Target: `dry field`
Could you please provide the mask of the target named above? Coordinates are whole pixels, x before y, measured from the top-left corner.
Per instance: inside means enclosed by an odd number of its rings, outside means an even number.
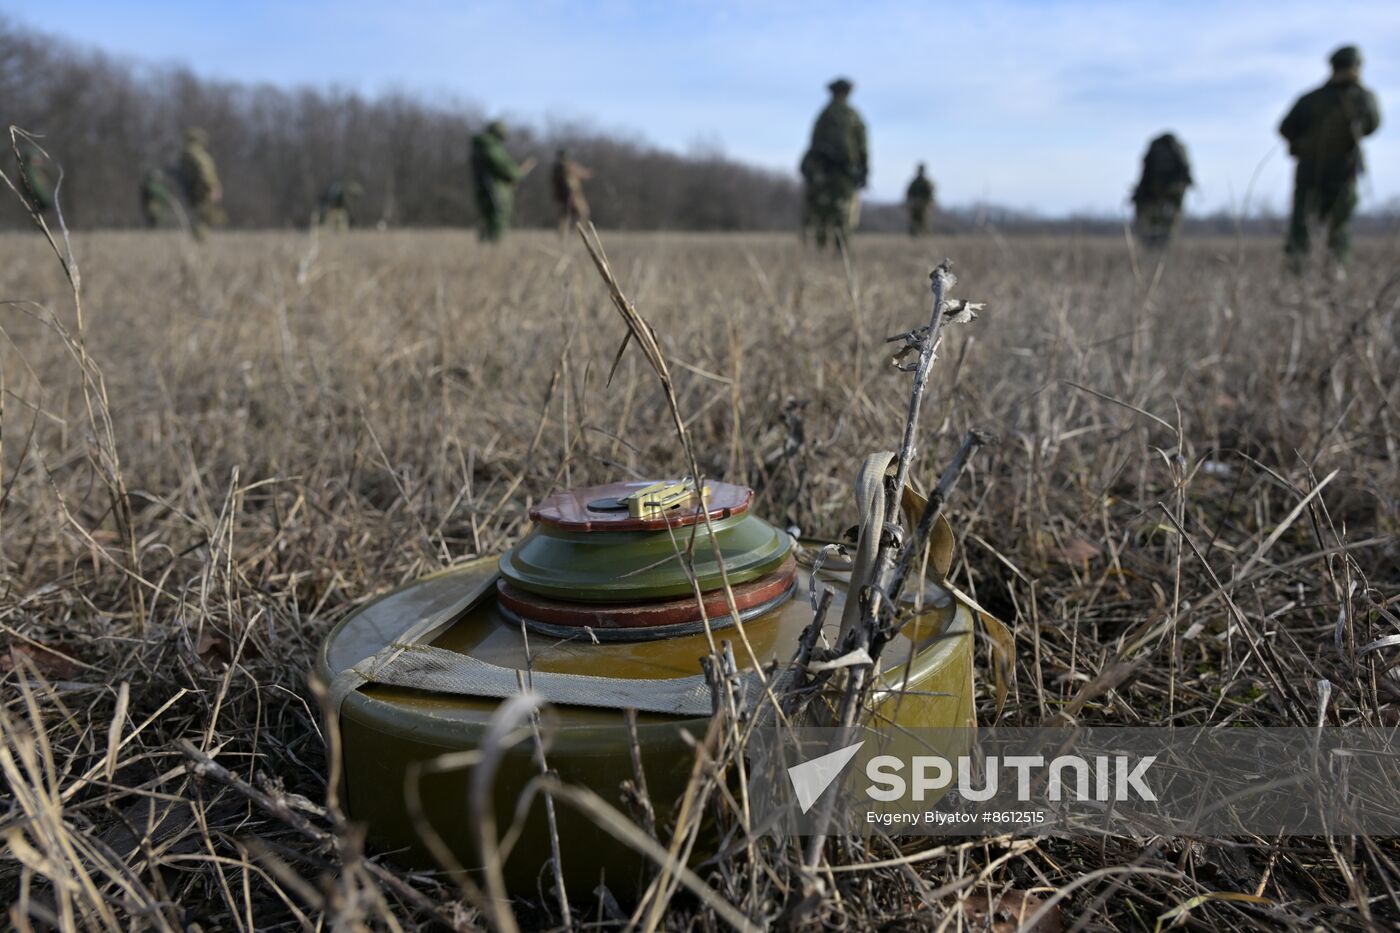
[[[220,234],[198,250],[174,235],[76,234],[82,323],[61,265],[37,235],[0,235],[4,376],[0,716],[1,897],[12,925],[265,930],[482,924],[453,883],[425,875],[401,875],[323,807],[325,748],[305,676],[321,636],[348,611],[408,578],[514,542],[530,504],[558,486],[684,470],[664,402],[634,345],[605,385],[624,327],[579,243],[531,232],[488,250],[463,232],[357,233],[319,242],[297,234]],[[1360,654],[1359,647],[1400,630],[1400,262],[1396,241],[1366,241],[1345,285],[1281,281],[1276,242],[1186,241],[1159,266],[1118,239],[859,239],[850,264],[804,255],[791,237],[604,234],[619,282],[661,336],[704,470],[757,488],[761,513],[811,534],[837,535],[856,520],[850,482],[863,455],[899,444],[909,377],[888,367],[885,338],[928,321],[928,270],[947,254],[960,278],[955,295],[988,303],[980,320],[949,333],[933,380],[917,477],[928,486],[969,426],[999,434],[964,478],[950,513],[960,541],[955,580],[1014,628],[1018,663],[1004,722],[1033,725],[1056,717],[1113,724],[1395,724],[1400,718],[1395,647]],[[1048,906],[1043,923],[1151,931],[1161,918],[1190,927],[1367,928],[1400,920],[1400,848],[1394,839],[999,839],[950,842],[920,861],[828,876],[825,894],[786,917],[808,927],[985,929],[988,900]],[[700,867],[729,903],[763,923],[799,900],[783,875]],[[715,928],[704,906],[682,895],[672,902],[666,928]],[[191,748],[228,767],[229,781],[189,774]],[[519,905],[524,925],[558,923],[552,901]],[[888,856],[837,844],[829,858],[850,863]],[[596,901],[585,893],[574,919],[593,922]]]

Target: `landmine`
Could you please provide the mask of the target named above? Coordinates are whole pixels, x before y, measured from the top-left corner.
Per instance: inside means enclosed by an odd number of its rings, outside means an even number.
[[[319,654],[316,673],[330,688],[332,709],[338,710],[341,794],[350,817],[366,822],[373,843],[410,867],[471,869],[480,863],[473,820],[471,755],[483,742],[497,705],[527,686],[554,706],[547,762],[563,782],[586,787],[618,806],[622,783],[636,781],[624,709],[636,709],[638,749],[658,827],[667,827],[691,771],[694,751],[682,735],[703,736],[714,708],[701,663],[714,640],[730,639],[745,695],[755,702],[765,694],[763,670],[789,666],[814,615],[807,597],[814,581],[835,591],[824,636],[835,644],[850,574],[813,566],[822,543],[797,541],[751,512],[752,490],[716,481],[687,494],[674,483],[618,483],[557,493],[532,510],[533,530],[502,556],[480,558],[413,582],[363,607],[332,629]],[[972,614],[960,600],[930,581],[918,595],[922,609],[883,653],[872,721],[890,729],[972,726]],[[587,817],[563,805],[556,809],[561,869],[572,890],[591,891],[602,878],[620,897],[634,891],[644,868],[642,858]],[[548,887],[551,846],[543,799],[536,794],[503,867],[508,887],[523,896]],[[524,740],[502,755],[490,793],[495,825],[502,834],[514,823],[521,790],[540,773],[533,742]],[[737,610],[752,656],[733,630]]]

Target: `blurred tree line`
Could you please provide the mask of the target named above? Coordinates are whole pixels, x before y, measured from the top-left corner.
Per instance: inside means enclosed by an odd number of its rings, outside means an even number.
[[[204,79],[185,68],[142,66],[15,27],[0,17],[0,126],[16,125],[33,133],[64,172],[60,200],[66,220],[74,227],[124,227],[140,223],[138,186],[147,168],[171,168],[187,126],[207,129],[223,183],[231,226],[295,227],[308,223],[322,189],[331,180],[358,181],[365,191],[354,212],[359,225],[464,226],[476,222],[469,166],[471,136],[485,124],[488,115],[457,102],[431,102],[402,93],[368,98],[353,92],[254,86]],[[795,180],[739,163],[713,151],[682,155],[578,125],[557,125],[542,131],[513,125],[509,147],[519,160],[533,155],[540,163],[517,194],[517,223],[529,227],[555,223],[548,169],[557,147],[565,146],[596,174],[586,189],[596,223],[605,227],[643,229],[793,229],[798,222],[799,191]],[[13,197],[0,198],[0,223],[10,227],[26,222]],[[2,164],[13,179],[14,160],[6,137]]]
[[[226,193],[226,207],[233,226],[292,227],[308,224],[322,189],[331,181],[359,181],[365,193],[354,209],[358,225],[471,226],[476,219],[469,168],[470,138],[489,118],[473,106],[394,93],[371,98],[348,91],[255,86],[200,78],[188,69],[134,63],[17,27],[0,17],[0,128],[15,125],[36,134],[64,173],[59,202],[73,227],[126,227],[140,223],[138,186],[147,168],[171,168],[188,126],[206,128]],[[509,149],[519,160],[533,155],[540,164],[516,194],[518,226],[551,226],[555,223],[548,169],[556,148],[565,146],[596,175],[585,187],[595,222],[606,228],[704,230],[796,230],[801,209],[797,178],[741,164],[712,149],[681,155],[579,124],[559,124],[540,129],[512,125]],[[936,211],[932,231],[941,235],[989,231],[1034,234],[1123,235],[1125,216],[1046,217],[989,203]],[[1284,219],[1262,212],[1243,218],[1222,212],[1187,217],[1184,233],[1222,235],[1280,233]],[[906,228],[902,205],[872,203],[862,212],[862,232],[901,232]],[[1400,202],[1374,207],[1356,221],[1358,233],[1394,233],[1400,225]],[[15,198],[0,190],[0,227],[28,224]],[[0,164],[13,177],[14,161],[6,138]],[[794,139],[794,167],[805,141]]]

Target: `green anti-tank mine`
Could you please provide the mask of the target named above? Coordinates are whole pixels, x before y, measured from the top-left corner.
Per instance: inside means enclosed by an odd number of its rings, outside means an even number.
[[[339,711],[342,795],[351,816],[367,823],[371,839],[407,865],[438,868],[444,853],[468,870],[481,863],[472,800],[473,757],[442,758],[446,753],[479,751],[494,711],[524,683],[555,707],[547,762],[566,784],[581,785],[616,804],[622,783],[635,779],[624,709],[636,708],[640,757],[659,826],[665,826],[688,778],[694,751],[681,734],[702,735],[713,710],[700,659],[711,651],[705,626],[722,631],[738,609],[753,656],[734,638],[736,666],[757,696],[756,668],[790,663],[813,613],[807,600],[813,552],[750,511],[751,490],[716,482],[664,509],[648,511],[627,499],[654,484],[624,483],[560,492],[532,511],[533,530],[505,555],[471,561],[400,588],[345,619],[329,634],[318,659],[318,675],[328,683]],[[971,724],[971,616],[965,607],[931,584],[924,593],[926,610],[886,649],[877,719],[891,729]],[[574,809],[556,807],[565,880],[589,891],[602,876],[618,894],[633,890],[643,866],[640,857]],[[533,893],[551,858],[544,804],[538,795],[530,802],[522,833],[505,863],[506,882],[516,892]],[[502,754],[489,797],[498,832],[512,824],[521,790],[540,773],[532,742],[522,742]],[[819,570],[821,580],[835,590],[827,638],[834,642],[845,596],[845,573]],[[726,593],[716,557],[722,558],[731,591]],[[693,554],[694,581],[679,553]]]

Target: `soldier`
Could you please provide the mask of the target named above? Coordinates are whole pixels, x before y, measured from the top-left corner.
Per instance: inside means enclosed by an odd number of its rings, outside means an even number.
[[[28,207],[34,214],[45,216],[54,208],[54,188],[48,165],[47,157],[39,149],[25,146],[21,151],[20,164],[21,187]]]
[[[1349,223],[1357,202],[1356,179],[1364,169],[1360,140],[1376,131],[1381,121],[1375,94],[1360,84],[1361,56],[1356,46],[1343,46],[1330,57],[1332,75],[1328,82],[1297,100],[1279,128],[1297,162],[1292,214],[1285,249],[1291,271],[1302,273],[1309,249],[1311,223],[1318,220],[1326,224],[1329,250],[1340,278],[1350,253]]]
[[[859,191],[866,186],[868,178],[868,161],[866,128],[860,116],[847,101],[854,86],[848,79],[840,78],[827,85],[833,97],[817,118],[813,129],[810,146],[801,163],[801,170],[805,185],[804,208],[804,228],[809,225],[813,228],[818,249],[823,248],[829,239],[845,246],[858,219]]]
[[[197,240],[203,240],[209,227],[222,225],[225,220],[221,185],[218,177],[216,165],[208,150],[208,137],[203,129],[195,127],[187,130],[185,145],[178,162],[177,172],[180,184],[191,213],[192,232]]]
[[[147,228],[154,229],[161,225],[166,214],[172,211],[174,200],[167,184],[165,174],[159,168],[150,168],[144,173],[140,189],[140,203],[142,215]]]
[[[517,165],[505,147],[506,129],[500,121],[491,121],[484,130],[473,137],[471,162],[478,210],[480,215],[479,238],[485,242],[499,242],[511,223],[514,188],[534,165],[533,159]]]
[[[581,189],[582,181],[592,177],[592,171],[573,161],[567,149],[559,148],[552,171],[552,188],[558,210],[560,235],[564,236],[573,224],[586,222],[589,218],[589,207]]]
[[[926,175],[926,167],[924,163],[919,163],[914,177],[906,188],[905,201],[909,217],[908,232],[911,237],[921,236],[927,229],[928,214],[934,200],[935,192],[934,184]]]
[[[349,229],[353,222],[353,206],[363,192],[362,186],[357,182],[344,183],[339,180],[332,180],[323,190],[318,201],[318,217],[320,225],[333,231],[344,231]]]
[[[1132,200],[1135,206],[1135,224],[1138,235],[1148,247],[1161,248],[1168,243],[1179,222],[1186,193],[1193,183],[1189,159],[1183,144],[1171,133],[1164,133],[1151,141],[1143,160],[1141,177],[1132,195]]]

